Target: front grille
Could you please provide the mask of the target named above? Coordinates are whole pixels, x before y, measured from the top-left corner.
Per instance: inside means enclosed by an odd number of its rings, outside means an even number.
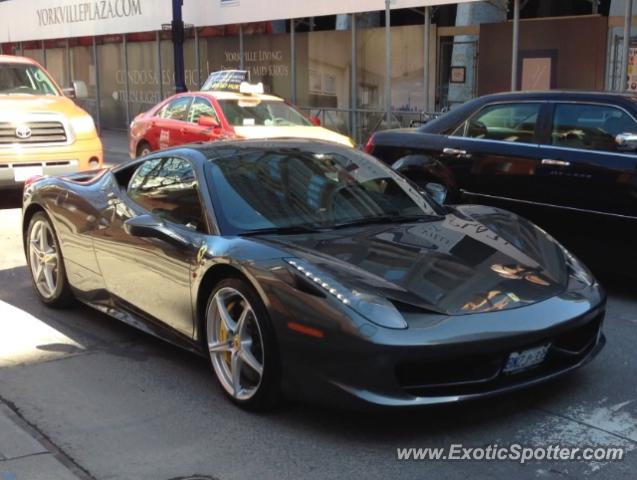
[[[32,121],[19,124],[11,122],[0,122],[0,145],[19,144],[24,144],[29,145],[67,143],[67,134],[63,124],[59,121],[51,120],[46,121]],[[21,136],[17,134],[17,130],[23,126],[28,127],[30,134]]]
[[[537,366],[521,372],[512,374],[503,374],[502,370],[511,350],[501,351],[478,355],[464,355],[452,359],[422,362],[413,361],[400,363],[396,369],[396,376],[399,383],[410,395],[421,396],[467,395],[506,387],[561,371],[578,364],[595,347],[604,314],[600,315],[585,324],[569,330],[556,336],[537,341],[530,345],[513,348],[518,351],[550,343],[551,347],[544,362]]]

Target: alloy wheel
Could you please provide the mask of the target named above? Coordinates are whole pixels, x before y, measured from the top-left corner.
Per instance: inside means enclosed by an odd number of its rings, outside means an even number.
[[[208,348],[214,370],[224,389],[236,400],[245,401],[253,397],[258,390],[262,380],[264,368],[264,342],[259,323],[253,308],[243,294],[234,288],[226,287],[220,289],[216,292],[209,305],[206,326],[207,330]]]
[[[48,223],[43,220],[38,220],[31,229],[29,241],[29,251],[31,272],[38,292],[46,299],[52,298],[56,292],[59,280],[59,254],[52,231]]]

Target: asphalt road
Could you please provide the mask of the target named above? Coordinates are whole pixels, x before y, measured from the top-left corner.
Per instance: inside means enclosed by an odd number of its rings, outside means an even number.
[[[427,410],[372,415],[321,409],[309,405],[288,403],[275,413],[264,415],[248,414],[234,407],[225,399],[205,361],[126,326],[81,305],[66,311],[49,310],[38,302],[32,289],[21,250],[19,196],[0,196],[0,398],[91,479],[164,480],[189,477],[196,474],[215,479],[419,479],[498,479],[573,478],[634,479],[637,471],[637,293],[633,283],[617,278],[604,279],[611,294],[606,325],[607,347],[593,363],[564,380],[493,400]],[[622,447],[627,457],[621,462],[570,461],[532,462],[522,465],[512,461],[397,461],[397,447],[448,447],[454,443],[469,447],[484,447],[493,443],[503,446],[514,444],[530,447],[554,445]]]

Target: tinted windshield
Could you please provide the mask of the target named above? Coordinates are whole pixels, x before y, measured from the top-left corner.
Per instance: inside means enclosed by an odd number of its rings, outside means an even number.
[[[327,229],[375,219],[391,222],[397,217],[422,218],[438,214],[440,207],[435,206],[410,183],[375,159],[361,152],[323,145],[318,145],[302,149],[256,148],[215,149],[210,152],[219,154],[209,162],[209,185],[215,206],[215,211],[224,234],[234,234],[249,231],[302,227]]]
[[[0,94],[12,94],[53,95],[60,95],[54,84],[45,72],[40,68],[34,65],[9,63],[7,64],[0,64]]]
[[[218,100],[221,108],[228,122],[234,126],[310,126],[312,125],[302,114],[292,107],[282,101],[270,100],[258,101],[260,100],[248,98],[244,100]]]

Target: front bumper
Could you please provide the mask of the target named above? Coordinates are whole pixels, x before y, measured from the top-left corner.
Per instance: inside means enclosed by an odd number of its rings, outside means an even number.
[[[92,169],[101,168],[103,164],[103,150],[101,140],[97,137],[85,140],[78,140],[71,144],[40,146],[22,146],[18,145],[0,148],[0,188],[21,188],[26,177],[36,173],[49,176],[64,175]]]
[[[476,315],[452,317],[437,323],[432,321],[427,327],[393,332],[383,329],[368,341],[359,340],[325,341],[321,345],[308,339],[301,343],[298,337],[283,357],[284,386],[287,393],[313,402],[349,408],[380,408],[413,407],[452,403],[493,396],[528,387],[557,378],[583,366],[596,356],[606,343],[602,328],[606,301],[576,311],[556,308],[566,299],[553,299],[536,305],[491,315],[496,321]],[[503,373],[503,368],[510,353],[550,344],[546,359],[540,365],[512,374]],[[553,315],[552,322],[546,315]]]

